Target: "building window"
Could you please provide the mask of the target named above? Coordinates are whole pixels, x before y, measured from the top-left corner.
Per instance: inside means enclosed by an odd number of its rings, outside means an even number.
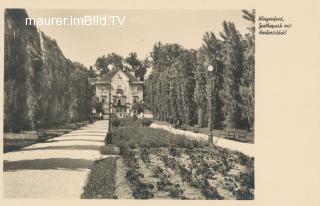
[[[133,103],[137,103],[138,99],[138,96],[134,96],[133,99]]]
[[[126,97],[124,95],[122,98],[121,96],[121,101],[124,106],[126,103]]]
[[[104,95],[102,95],[101,98],[102,103],[105,103],[106,99],[106,96]]]

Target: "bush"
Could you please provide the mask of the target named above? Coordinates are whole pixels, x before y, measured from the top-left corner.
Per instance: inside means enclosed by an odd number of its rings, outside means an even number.
[[[136,114],[135,113],[132,117],[132,120],[136,121],[137,119],[138,121],[138,118]]]
[[[109,157],[111,158],[104,159],[97,161],[94,163],[89,175],[82,195],[81,196],[82,199],[117,199],[116,192],[116,184],[115,180],[116,168],[116,162],[117,158],[115,157]]]
[[[112,126],[119,127],[120,123],[120,120],[118,119],[111,119],[111,122]]]
[[[151,120],[147,119],[143,119],[141,122],[143,126],[150,126],[153,122]]]
[[[100,153],[103,155],[119,155],[120,151],[119,153],[119,150],[116,149],[112,146],[114,145],[106,145],[102,147],[101,146]]]
[[[141,127],[141,122],[137,120],[135,120],[131,118],[124,118],[120,119],[120,127]]]
[[[111,113],[110,116],[111,119],[118,119],[117,115],[113,113]]]

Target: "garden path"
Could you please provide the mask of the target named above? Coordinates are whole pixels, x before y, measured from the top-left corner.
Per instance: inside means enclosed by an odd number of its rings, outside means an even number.
[[[100,157],[100,147],[104,145],[104,139],[106,135],[108,125],[106,120],[101,120],[59,137],[55,138],[44,143],[38,143],[24,148],[18,151],[5,153],[4,156],[3,168],[4,172],[3,178],[4,184],[4,198],[74,198],[79,199],[82,193],[90,168],[94,161]]]
[[[254,156],[254,144],[239,142],[231,140],[219,138],[217,137],[213,137],[213,140],[216,145],[219,146],[229,149],[238,151],[252,157]],[[193,138],[201,140],[207,140],[208,136],[204,134],[191,132],[192,131],[188,131],[177,129],[166,125],[162,125],[155,123],[153,123],[149,126],[151,127],[166,130],[175,134],[184,135]]]

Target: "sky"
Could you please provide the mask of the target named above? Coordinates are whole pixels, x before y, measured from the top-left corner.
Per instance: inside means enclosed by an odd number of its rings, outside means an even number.
[[[202,44],[202,38],[205,32],[212,31],[218,36],[222,29],[222,23],[224,20],[234,22],[241,35],[248,32],[247,27],[249,26],[249,22],[242,18],[242,14],[241,10],[27,10],[28,15],[33,18],[46,17],[80,17],[88,15],[94,16],[98,15],[100,16],[104,15],[125,16],[125,20],[123,25],[109,26],[38,26],[39,29],[49,36],[55,39],[65,56],[73,61],[79,62],[88,67],[95,64],[97,57],[113,52],[126,57],[131,52],[137,52],[139,60],[149,56],[155,42],[160,41],[164,43],[177,43],[188,49],[198,49]]]

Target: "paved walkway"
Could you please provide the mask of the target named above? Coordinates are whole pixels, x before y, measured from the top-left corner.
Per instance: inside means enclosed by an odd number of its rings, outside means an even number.
[[[254,144],[246,143],[239,142],[231,140],[219,138],[217,137],[213,137],[213,141],[219,146],[233,150],[236,150],[245,154],[252,157],[254,156]],[[178,129],[164,125],[160,125],[155,123],[153,123],[149,126],[151,127],[166,130],[175,134],[185,135],[186,136],[197,139],[206,140],[208,139],[208,136],[204,134],[191,132],[192,131],[186,131]]]
[[[86,181],[91,166],[94,161],[100,157],[99,148],[104,145],[104,140],[107,129],[107,120],[100,120],[91,125],[86,126],[67,134],[44,143],[39,143],[26,147],[21,150],[4,154],[4,198],[74,198],[79,199]]]

